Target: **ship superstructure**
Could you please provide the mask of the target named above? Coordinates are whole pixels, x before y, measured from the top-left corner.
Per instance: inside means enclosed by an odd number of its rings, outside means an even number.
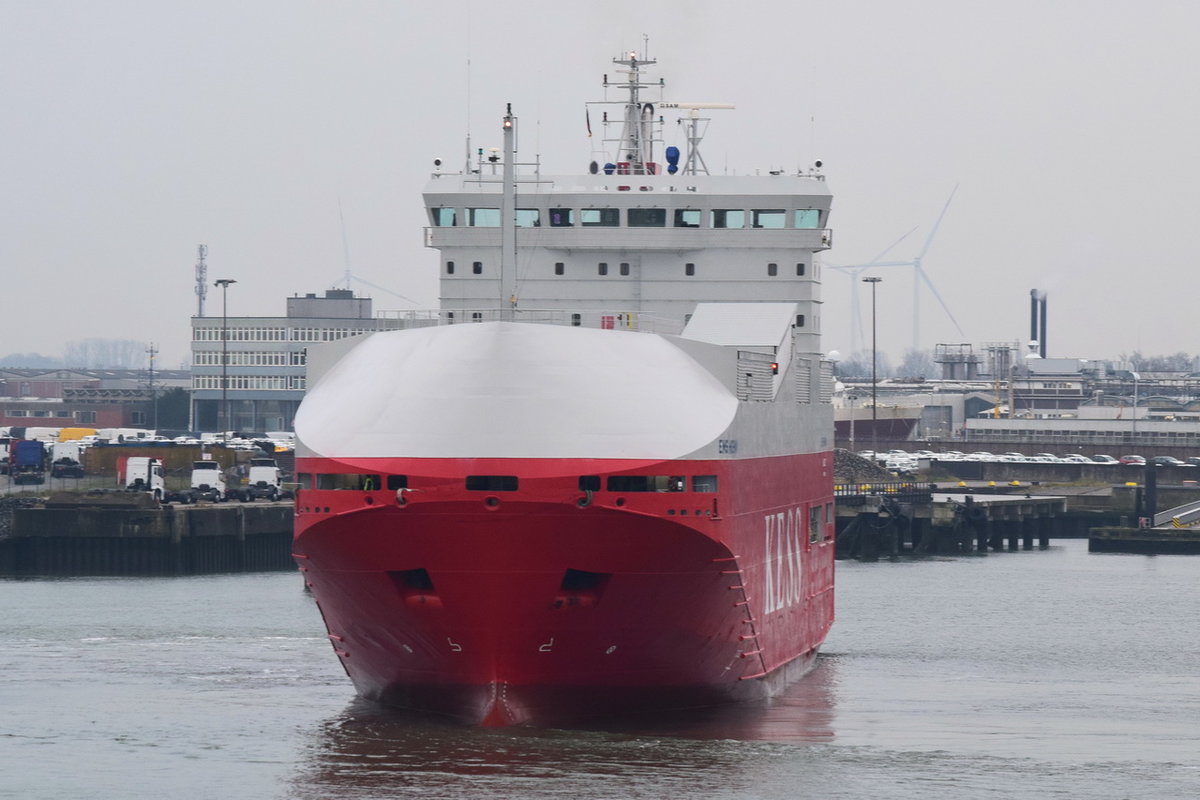
[[[435,173],[425,193],[428,245],[438,250],[442,300],[435,326],[341,341],[310,353],[309,393],[297,416],[297,557],[324,615],[335,649],[360,693],[386,703],[437,711],[485,724],[539,722],[760,694],[809,667],[833,619],[832,369],[820,354],[819,252],[829,247],[829,193],[820,174],[702,175],[695,124],[687,125],[686,160],[675,146],[662,147],[663,163],[654,160],[662,107],[646,100],[648,62],[631,53],[617,60],[626,94],[612,156],[577,177],[517,171],[514,114],[503,116],[504,155],[481,156],[461,174]]]

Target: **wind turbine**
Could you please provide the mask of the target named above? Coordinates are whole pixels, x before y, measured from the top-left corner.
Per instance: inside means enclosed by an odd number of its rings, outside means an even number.
[[[872,260],[863,264],[845,265],[837,265],[827,264],[830,268],[848,275],[851,281],[850,312],[851,331],[850,346],[851,355],[857,354],[861,349],[860,344],[863,334],[863,326],[858,292],[861,274],[867,270],[882,266],[888,266],[893,264],[885,264],[882,260],[892,249],[917,229],[914,227],[876,255]]]
[[[337,287],[343,281],[347,290],[353,290],[353,283],[355,282],[386,293],[417,306],[416,301],[408,297],[373,283],[353,274],[351,267],[349,247],[341,201],[338,201],[345,265],[345,269],[342,280],[333,282],[333,287]]]
[[[912,262],[914,268],[912,350],[917,350],[919,342],[919,308],[920,288],[922,281],[939,303],[955,327],[961,337],[965,338],[965,334],[950,309],[937,290],[922,266],[922,261],[929,248],[958,187],[957,183],[945,204],[922,249]]]
[[[912,327],[912,350],[919,350],[920,295],[922,283],[938,302],[960,335],[965,338],[965,334],[948,306],[924,270],[922,262],[930,247],[958,187],[957,184],[952,191],[919,253],[912,260],[902,261],[881,261],[882,254],[866,264],[833,268],[850,274],[854,282],[851,299],[851,350],[857,352],[856,346],[861,334],[862,323],[858,300],[858,275],[869,268],[902,267],[912,267],[914,271],[913,284]],[[912,232],[908,232],[882,252],[885,254]]]

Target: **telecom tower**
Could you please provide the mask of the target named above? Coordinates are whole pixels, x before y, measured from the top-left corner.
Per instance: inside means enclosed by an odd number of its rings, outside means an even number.
[[[207,247],[203,243],[198,246],[198,260],[195,266],[195,292],[198,298],[198,310],[197,317],[205,317],[205,301],[207,293],[207,267],[206,263]]]

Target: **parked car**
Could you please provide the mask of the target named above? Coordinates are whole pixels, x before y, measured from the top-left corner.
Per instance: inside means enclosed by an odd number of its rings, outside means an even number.
[[[1127,465],[1145,465],[1146,460],[1143,456],[1137,455],[1124,455],[1118,459],[1119,463]]]
[[[1097,463],[1106,464],[1113,464],[1120,463],[1118,459],[1110,455],[1104,454],[1099,454],[1092,456],[1092,461]]]
[[[1155,456],[1150,459],[1150,463],[1156,466],[1170,467],[1185,466],[1192,466],[1172,456]]]
[[[1200,466],[1200,457],[1196,456],[1191,457],[1184,458],[1185,463],[1195,466]]]

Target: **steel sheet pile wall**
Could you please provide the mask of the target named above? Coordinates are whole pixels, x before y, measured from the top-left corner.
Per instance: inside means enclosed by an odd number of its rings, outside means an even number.
[[[165,507],[160,509],[112,508],[15,508],[8,535],[0,539],[0,575],[173,575],[291,569],[292,504],[240,505],[233,506]]]

